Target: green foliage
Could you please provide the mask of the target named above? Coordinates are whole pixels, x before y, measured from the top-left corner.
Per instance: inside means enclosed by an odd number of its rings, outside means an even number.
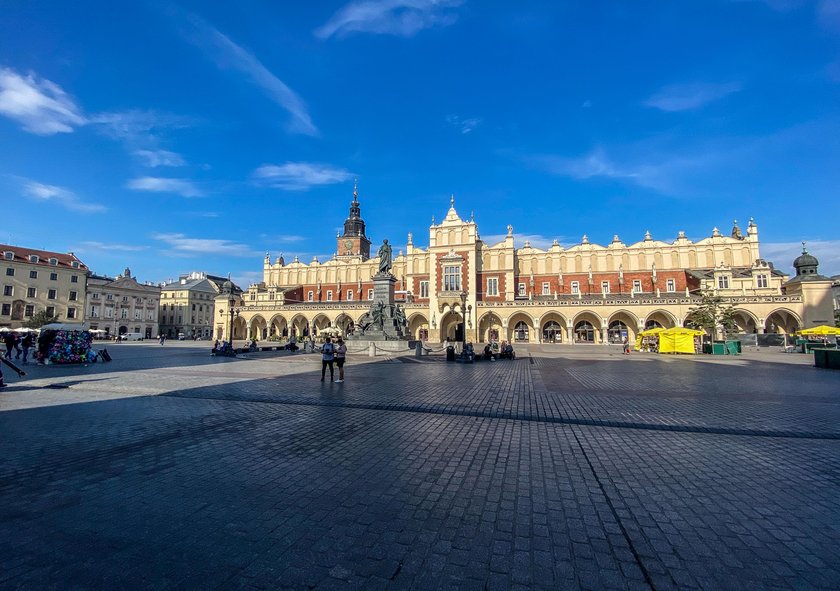
[[[22,325],[27,328],[37,329],[44,325],[54,323],[58,321],[58,317],[47,315],[46,311],[39,311]]]
[[[836,310],[835,310],[834,314],[835,320],[835,326],[839,328],[840,328],[840,309]]]
[[[703,292],[701,304],[691,307],[686,323],[687,326],[704,330],[715,339],[721,332],[724,339],[730,334],[737,332],[737,326],[735,320],[735,312],[733,306],[723,303],[723,298],[710,292]]]

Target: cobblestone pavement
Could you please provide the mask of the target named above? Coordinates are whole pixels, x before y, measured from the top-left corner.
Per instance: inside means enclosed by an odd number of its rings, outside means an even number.
[[[840,373],[809,367],[805,356],[758,354],[719,360],[618,354],[604,349],[522,349],[516,362],[445,364],[440,357],[350,357],[345,384],[320,383],[317,355],[258,354],[238,359],[213,359],[195,346],[124,344],[110,348],[114,362],[83,367],[31,367],[30,375],[0,393],[0,589],[27,589],[838,589],[840,582]]]

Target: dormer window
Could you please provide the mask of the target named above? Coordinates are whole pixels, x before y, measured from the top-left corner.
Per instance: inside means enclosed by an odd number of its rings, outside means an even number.
[[[59,265],[58,264],[58,260],[55,258],[50,258],[49,260],[49,264],[55,266]]]
[[[4,258],[7,260],[13,260],[14,258],[14,252],[10,251],[4,251]]]
[[[38,255],[29,255],[28,259],[30,263],[37,263],[39,262],[39,258]]]
[[[74,268],[79,268],[79,266],[80,266],[78,261],[72,261],[71,263],[71,267]]]

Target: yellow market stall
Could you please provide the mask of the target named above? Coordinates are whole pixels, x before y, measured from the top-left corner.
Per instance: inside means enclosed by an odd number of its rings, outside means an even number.
[[[695,354],[695,338],[704,334],[704,331],[681,327],[674,327],[660,331],[657,335],[659,339],[659,353],[682,353]]]
[[[638,334],[636,339],[635,348],[637,351],[650,350],[650,345],[655,341],[654,337],[666,329],[661,327],[657,327],[642,331]]]
[[[804,336],[836,336],[840,335],[840,328],[824,325],[815,327],[801,330],[797,334]]]

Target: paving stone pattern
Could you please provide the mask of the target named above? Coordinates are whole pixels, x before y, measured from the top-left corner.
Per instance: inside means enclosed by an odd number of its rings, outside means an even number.
[[[774,363],[715,365],[653,357],[543,356],[474,365],[447,364],[434,358],[377,361],[351,356],[345,384],[321,383],[315,356],[207,362],[184,354],[182,361],[154,369],[153,361],[78,377],[39,375],[7,395],[0,423],[0,589],[836,589],[840,583],[840,376],[809,367]],[[28,406],[39,395],[61,397],[61,390],[39,390],[51,383],[68,383],[73,404],[14,409],[17,400]],[[110,382],[118,382],[132,396],[110,399]]]

